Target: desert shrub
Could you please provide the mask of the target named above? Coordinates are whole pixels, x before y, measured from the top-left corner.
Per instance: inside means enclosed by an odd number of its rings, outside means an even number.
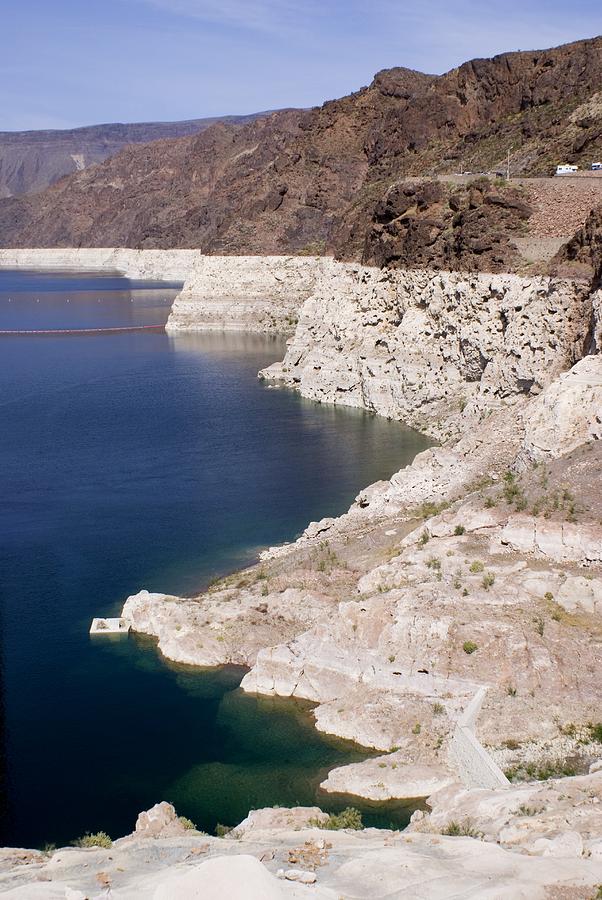
[[[474,560],[469,567],[469,571],[474,574],[480,573],[484,571],[484,564],[478,560]]]
[[[463,643],[463,649],[466,654],[470,655],[478,649],[478,645],[472,641],[468,640]]]
[[[420,723],[416,723],[412,728],[412,732],[415,736],[416,735],[420,734],[421,730],[421,725]]]
[[[438,514],[448,508],[450,504],[446,500],[439,503],[432,501],[426,501],[421,504],[419,511],[419,515],[424,519],[427,519]]]
[[[542,810],[523,804],[517,809],[517,814],[528,817],[535,815]]]
[[[364,828],[360,811],[352,807],[348,807],[338,814],[330,814],[328,820],[323,822],[318,819],[309,819],[309,825],[315,827],[328,830],[342,830],[346,829],[357,830],[361,830]]]
[[[424,546],[430,540],[430,536],[427,530],[425,528],[422,533],[420,537],[420,543]]]
[[[190,830],[197,830],[196,824],[190,819],[184,816],[178,816],[178,821],[185,829]]]
[[[456,536],[460,536],[464,534],[465,532],[465,527],[462,525],[456,525],[454,529],[454,535]]]
[[[588,726],[591,736],[591,740],[602,743],[602,723],[590,723]]]
[[[509,683],[506,687],[506,691],[507,695],[511,697],[515,697],[517,693],[517,690],[515,686]]]
[[[506,776],[510,781],[519,781],[532,780],[543,781],[554,778],[567,777],[575,776],[576,772],[575,766],[566,761],[558,760],[551,760],[538,763],[529,763],[512,767],[504,772]]]
[[[494,584],[495,580],[495,574],[488,572],[483,576],[482,583],[483,589],[488,590]]]
[[[437,701],[433,705],[432,710],[434,715],[440,715],[444,713],[444,705]]]
[[[482,833],[476,829],[471,819],[467,818],[460,821],[451,819],[443,829],[441,833],[448,836],[466,836],[476,838],[481,838],[483,837]]]
[[[81,848],[87,848],[98,847],[108,849],[112,847],[112,839],[103,830],[96,833],[88,833],[72,842],[74,846]]]
[[[224,837],[228,834],[233,830],[231,826],[227,826],[219,823],[215,827],[215,833],[217,837]]]
[[[441,568],[441,562],[439,558],[431,557],[426,563],[427,567],[436,571],[439,571]]]

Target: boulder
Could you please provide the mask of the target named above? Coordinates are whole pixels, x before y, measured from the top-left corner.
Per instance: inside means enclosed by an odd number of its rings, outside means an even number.
[[[134,833],[136,837],[149,838],[165,837],[171,835],[183,834],[186,830],[180,821],[173,805],[163,801],[146,811],[141,812],[137,819]]]

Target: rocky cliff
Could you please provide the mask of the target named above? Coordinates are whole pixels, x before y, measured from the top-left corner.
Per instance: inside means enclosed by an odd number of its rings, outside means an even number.
[[[578,361],[586,351],[592,313],[590,285],[565,279],[423,271],[383,270],[349,264],[332,264],[321,271],[314,294],[300,308],[299,323],[284,360],[263,371],[262,377],[294,387],[311,399],[365,408],[394,419],[399,419],[442,440],[456,437],[506,404],[537,395],[548,381]]]
[[[44,190],[61,178],[100,162],[116,154],[127,145],[145,143],[157,140],[187,136],[199,133],[217,122],[232,125],[242,125],[268,113],[258,113],[253,115],[215,117],[173,122],[133,123],[128,124],[114,123],[89,126],[67,130],[51,130],[0,132],[0,197],[8,197]]]
[[[501,167],[511,147],[513,173],[548,174],[557,161],[588,163],[602,152],[602,111],[599,88],[602,71],[602,37],[549,50],[506,54],[490,59],[473,60],[438,78],[400,68],[382,71],[367,88],[311,111],[284,111],[236,129],[217,124],[197,136],[128,148],[106,162],[75,174],[36,196],[0,202],[0,240],[4,246],[76,246],[195,247],[216,254],[274,254],[327,251],[342,258],[372,261],[388,256],[391,242],[375,242],[378,226],[386,225],[394,240],[393,255],[406,265],[412,248],[434,245],[427,264],[445,268],[459,253],[463,266],[482,270],[511,261],[506,244],[525,212],[514,200],[505,205],[493,197],[451,201],[426,198],[429,214],[418,216],[419,240],[404,240],[404,217],[412,217],[412,205],[399,211],[400,193],[391,194],[392,186],[407,178],[467,169],[477,172]],[[487,227],[484,247],[478,247],[479,220],[487,224],[497,203],[499,227]],[[473,211],[473,200],[482,214]]]

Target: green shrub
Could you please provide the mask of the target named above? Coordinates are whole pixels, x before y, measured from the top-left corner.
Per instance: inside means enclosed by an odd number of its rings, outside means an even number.
[[[432,709],[434,715],[440,715],[444,713],[444,705],[437,701],[433,705]]]
[[[478,645],[472,641],[468,640],[463,643],[463,649],[466,654],[470,655],[478,649]]]
[[[590,723],[587,728],[590,730],[591,738],[594,741],[602,743],[602,723]]]
[[[465,532],[465,527],[462,525],[456,525],[454,529],[454,535],[456,536],[460,536],[464,534]]]
[[[483,576],[482,583],[483,589],[488,590],[494,584],[495,580],[495,574],[488,572]]]
[[[413,726],[412,730],[412,734],[416,735],[420,734],[421,730],[421,723],[417,723]]]
[[[178,816],[178,821],[185,829],[190,830],[197,830],[196,824],[190,819],[184,816]]]
[[[103,830],[96,833],[91,833],[87,832],[84,836],[77,839],[73,842],[73,846],[84,848],[100,847],[101,848],[108,849],[112,847],[112,839]]]
[[[482,839],[483,834],[475,828],[471,819],[467,818],[461,821],[455,820],[450,820],[441,833],[448,836],[465,836]]]
[[[523,804],[517,809],[517,814],[527,817],[533,816],[542,810],[536,809],[538,808],[528,806],[528,805]]]
[[[441,570],[441,562],[439,558],[432,557],[426,562],[427,568],[437,571]]]
[[[538,764],[534,763],[529,763],[509,768],[505,772],[507,778],[511,781],[516,781],[533,780],[542,781],[554,778],[569,777],[576,775],[576,768],[571,763],[556,760],[552,760]]]
[[[484,564],[478,560],[474,560],[469,567],[469,571],[474,574],[480,573],[484,571]]]
[[[233,830],[231,826],[227,826],[220,823],[215,826],[215,833],[217,837],[223,837],[230,833]]]
[[[429,541],[430,537],[430,536],[427,530],[425,528],[422,533],[420,537],[420,543],[424,546]]]
[[[364,826],[362,820],[360,811],[355,808],[349,807],[338,814],[330,814],[328,820],[323,822],[318,819],[309,819],[309,825],[315,827],[328,830],[342,830],[346,829],[357,830],[362,830]]]

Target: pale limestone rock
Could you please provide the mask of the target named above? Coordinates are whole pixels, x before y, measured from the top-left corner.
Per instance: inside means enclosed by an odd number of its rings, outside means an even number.
[[[283,896],[278,880],[254,857],[247,854],[237,856],[219,856],[204,862],[183,874],[175,873],[159,884],[152,895],[152,900],[227,900],[282,900]]]
[[[181,291],[175,300],[167,324],[169,332],[225,330],[256,331],[278,331],[293,332],[296,323],[298,311],[305,299],[312,293],[321,270],[334,264],[329,259],[297,256],[231,257],[205,256],[198,254]]]
[[[577,832],[564,832],[551,839],[541,838],[535,841],[530,852],[544,856],[565,857],[581,857],[583,853],[583,841],[581,835]]]
[[[599,759],[590,764],[589,769],[590,774],[596,773],[602,771],[602,759]]]
[[[308,885],[313,884],[318,880],[315,872],[306,870],[292,869],[281,870],[281,875],[279,871],[279,876],[288,881],[290,881]]]
[[[330,771],[326,780],[321,783],[320,788],[328,792],[353,795],[381,802],[396,799],[407,800],[425,798],[453,783],[455,779],[454,774],[442,766],[409,765],[404,764],[405,752],[397,752],[388,755],[337,768]]]
[[[568,453],[586,441],[602,439],[602,355],[586,357],[546,387],[540,395],[530,405],[525,416],[525,434],[521,458],[533,461],[553,459]]]
[[[520,552],[541,555],[553,561],[564,562],[598,563],[602,561],[602,527],[598,525],[545,521],[521,513],[510,516],[499,537],[500,543]],[[495,545],[497,536],[493,540]]]
[[[602,579],[587,579],[582,576],[568,576],[558,589],[554,595],[555,600],[564,607],[567,611],[572,612],[579,608],[583,609],[592,614],[602,615]]]
[[[186,830],[180,821],[173,805],[163,801],[146,811],[141,812],[137,818],[134,835],[138,838],[154,838],[185,833]]]
[[[586,287],[551,278],[524,278],[514,275],[469,275],[458,273],[396,270],[386,271],[350,264],[325,266],[318,276],[315,291],[301,309],[298,327],[283,362],[264,370],[262,376],[298,388],[303,395],[313,399],[366,408],[391,418],[399,419],[439,437],[460,433],[462,423],[459,414],[475,426],[490,410],[516,396],[535,393],[574,362],[575,344],[585,339],[592,305]]]
[[[313,819],[323,823],[330,817],[318,807],[294,807],[292,808],[267,808],[250,811],[247,817],[235,827],[234,833],[237,839],[255,839],[258,832],[273,830],[297,830],[308,826]]]

